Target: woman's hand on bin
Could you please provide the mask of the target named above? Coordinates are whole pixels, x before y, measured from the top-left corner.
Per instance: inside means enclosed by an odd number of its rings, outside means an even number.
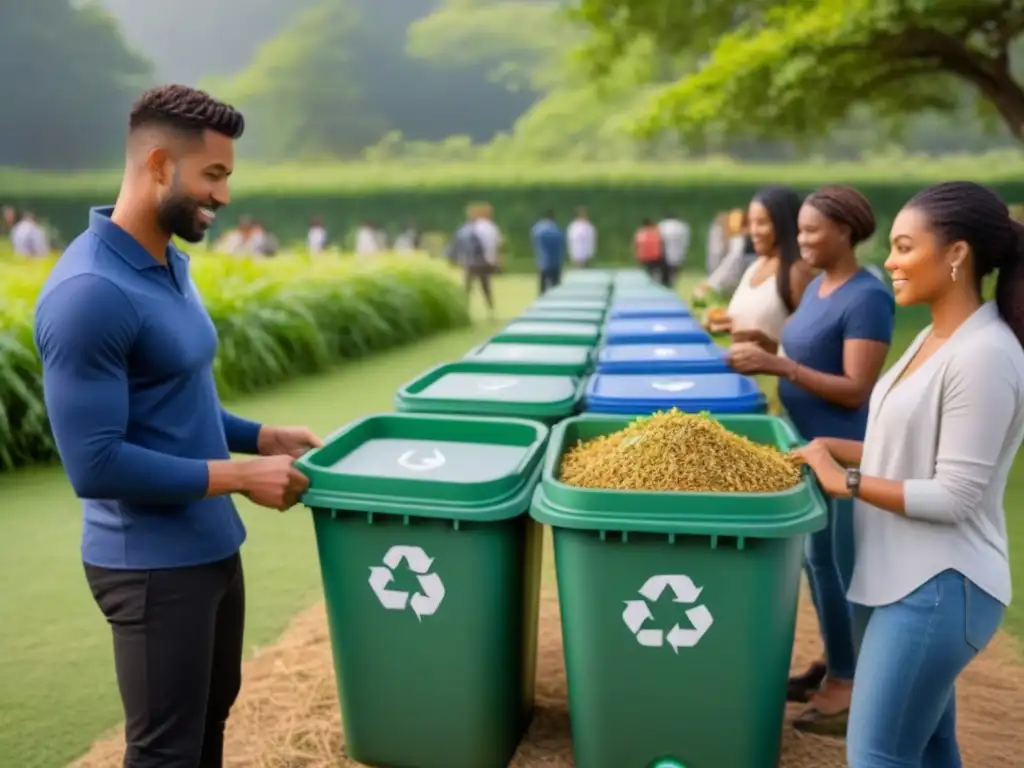
[[[781,375],[781,359],[775,354],[771,353],[752,341],[745,341],[732,345],[727,354],[727,362],[736,372],[749,375],[764,374]]]
[[[809,466],[816,476],[823,491],[829,495],[838,498],[849,498],[850,494],[846,482],[846,472],[834,458],[825,442],[821,440],[814,440],[791,453],[792,456],[797,457]]]
[[[747,329],[731,331],[731,340],[733,344],[744,343],[752,343],[770,352],[777,346],[776,342],[771,339],[760,330]]]

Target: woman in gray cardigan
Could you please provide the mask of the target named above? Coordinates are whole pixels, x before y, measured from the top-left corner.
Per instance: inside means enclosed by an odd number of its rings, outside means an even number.
[[[848,596],[853,606],[858,654],[847,735],[847,757],[850,768],[954,768],[961,765],[956,737],[955,682],[960,673],[994,636],[1012,595],[1003,497],[1011,467],[1024,436],[1024,237],[996,193],[973,183],[953,182],[929,188],[907,203],[893,224],[887,269],[892,275],[895,300],[899,306],[928,305],[933,321],[873,389],[865,441],[817,440],[799,451],[829,495],[854,499],[855,564]],[[995,302],[982,298],[982,279],[999,270]]]

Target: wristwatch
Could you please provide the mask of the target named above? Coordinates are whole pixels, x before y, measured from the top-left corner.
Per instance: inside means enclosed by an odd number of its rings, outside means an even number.
[[[856,498],[859,494],[861,479],[861,471],[857,468],[848,468],[846,471],[846,487],[852,497]]]

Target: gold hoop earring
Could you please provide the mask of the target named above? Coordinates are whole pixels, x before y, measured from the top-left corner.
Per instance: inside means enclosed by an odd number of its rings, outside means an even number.
[[[957,280],[958,270],[958,266],[954,264],[951,268],[951,280],[956,283]]]

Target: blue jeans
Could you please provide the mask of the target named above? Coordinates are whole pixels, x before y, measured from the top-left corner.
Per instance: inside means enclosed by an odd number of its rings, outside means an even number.
[[[958,675],[992,639],[1003,617],[1005,607],[958,572],[948,569],[896,603],[875,608],[854,605],[854,629],[859,653],[847,733],[847,760],[850,768],[962,768],[956,737],[955,684]]]
[[[808,536],[805,554],[805,565],[822,635],[829,676],[835,679],[853,680],[856,661],[852,623],[852,609],[845,595],[851,581],[854,559],[853,514],[853,500],[834,500],[830,502],[828,527]]]

